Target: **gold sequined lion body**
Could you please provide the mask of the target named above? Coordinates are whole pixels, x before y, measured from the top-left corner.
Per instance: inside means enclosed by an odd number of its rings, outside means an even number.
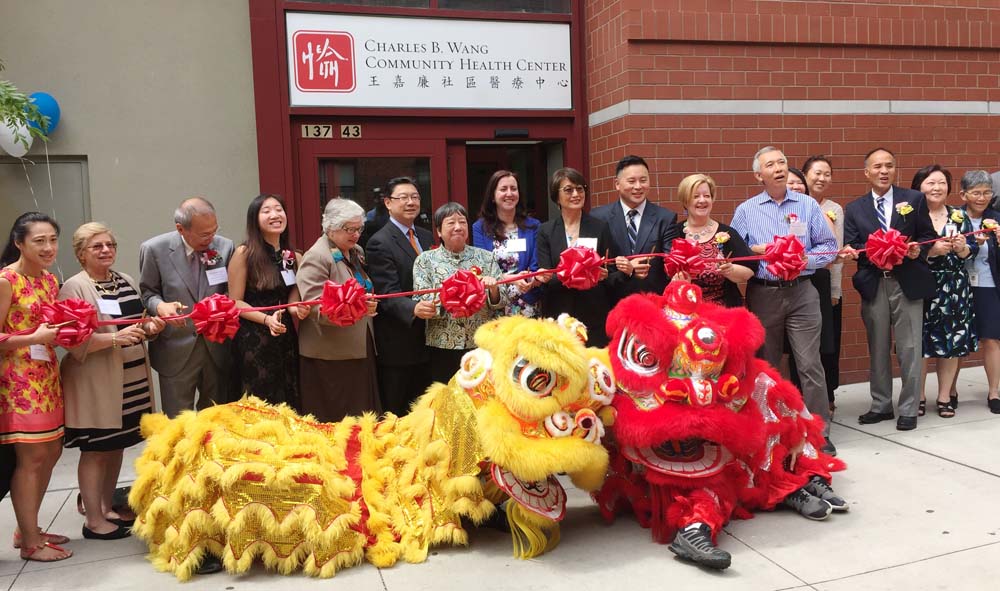
[[[558,523],[565,514],[566,493],[553,475],[566,472],[577,486],[589,491],[601,486],[608,458],[600,443],[613,387],[606,351],[584,347],[585,327],[569,317],[557,321],[508,318],[489,323],[476,332],[477,349],[467,354],[449,384],[434,384],[405,417],[364,415],[329,424],[301,417],[285,406],[271,406],[251,397],[169,420],[163,415],[147,415],[141,425],[148,446],[136,463],[137,477],[128,500],[139,515],[133,531],[149,544],[153,565],[184,580],[190,577],[206,551],[221,557],[229,572],[245,572],[259,556],[265,565],[287,575],[299,569],[319,578],[333,576],[337,570],[366,560],[382,568],[399,561],[423,562],[431,546],[468,543],[463,518],[476,524],[487,518],[504,499],[517,557],[530,558],[551,549],[558,541]]]

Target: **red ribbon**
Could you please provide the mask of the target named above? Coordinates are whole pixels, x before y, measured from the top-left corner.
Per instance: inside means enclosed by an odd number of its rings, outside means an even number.
[[[559,263],[556,269],[556,275],[564,286],[571,289],[589,290],[600,282],[601,269],[604,259],[593,249],[578,246],[567,249],[561,253]]]
[[[775,236],[774,242],[766,248],[764,259],[767,264],[767,271],[784,281],[794,280],[806,267],[805,250],[801,242],[791,234],[787,236]]]
[[[76,347],[88,340],[98,326],[96,311],[90,303],[80,299],[72,298],[42,305],[41,310],[43,321],[49,325],[65,325],[58,328],[55,343],[66,348]]]
[[[217,293],[196,303],[188,317],[193,321],[196,331],[210,341],[222,344],[226,339],[231,338],[237,333],[240,323],[240,311],[235,301],[224,295]]]
[[[362,286],[352,277],[342,285],[331,281],[325,282],[320,302],[321,311],[332,324],[343,327],[351,326],[364,317],[368,310],[366,298],[367,294]]]
[[[895,266],[902,262],[908,249],[907,238],[895,229],[891,229],[886,232],[880,229],[870,235],[866,244],[866,252],[869,259],[876,267],[885,270],[890,270]]]
[[[472,316],[484,306],[486,301],[486,294],[484,286],[477,276],[471,271],[460,269],[442,282],[440,294],[441,305],[452,317],[459,318]]]
[[[667,276],[672,276],[680,272],[684,272],[693,277],[698,275],[705,270],[708,260],[701,256],[699,244],[695,240],[678,238],[673,241],[671,250],[663,257]]]

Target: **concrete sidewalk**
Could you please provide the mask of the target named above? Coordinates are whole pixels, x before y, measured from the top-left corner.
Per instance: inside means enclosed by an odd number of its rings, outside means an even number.
[[[490,530],[473,531],[469,548],[438,548],[421,564],[403,564],[380,570],[366,564],[343,571],[328,581],[300,575],[282,576],[257,568],[246,576],[209,575],[181,585],[171,575],[156,572],[144,558],[145,545],[133,538],[116,541],[81,540],[82,518],[75,512],[77,452],[65,450],[40,511],[43,527],[75,538],[67,546],[76,553],[70,560],[48,564],[21,561],[7,542],[0,546],[0,590],[80,589],[121,590],[183,589],[188,590],[312,589],[364,591],[414,591],[422,589],[572,589],[576,591],[646,589],[714,591],[799,589],[842,590],[997,589],[1000,582],[1000,415],[991,415],[985,405],[986,383],[982,368],[963,369],[959,382],[960,406],[954,419],[937,418],[932,404],[915,431],[898,432],[893,421],[871,426],[858,426],[856,418],[870,406],[867,383],[840,388],[832,437],[849,469],[835,476],[834,487],[852,504],[849,514],[835,514],[825,522],[811,522],[786,509],[758,515],[752,520],[731,522],[719,545],[733,554],[733,567],[721,573],[703,570],[680,562],[629,517],[607,527],[586,495],[571,489],[570,509],[562,527],[562,542],[553,552],[533,561],[512,559],[509,536]],[[13,513],[8,499],[0,504],[0,534],[10,536],[14,529]],[[131,465],[139,447],[128,451],[122,481],[133,479]],[[928,380],[928,392],[937,387],[932,375]]]

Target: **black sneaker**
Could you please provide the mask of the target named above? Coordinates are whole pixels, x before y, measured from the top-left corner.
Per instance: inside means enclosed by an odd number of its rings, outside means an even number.
[[[828,436],[825,439],[825,443],[821,449],[822,452],[831,456],[837,456],[837,449]]]
[[[825,520],[831,513],[833,509],[831,503],[810,493],[804,488],[799,488],[784,499],[783,504],[798,511],[801,515],[809,519],[816,520]]]
[[[846,501],[837,495],[828,482],[818,475],[814,475],[804,488],[807,492],[829,503],[834,511],[849,511],[849,506]]]
[[[679,530],[674,539],[668,547],[671,552],[682,558],[710,568],[722,570],[728,568],[731,564],[731,554],[718,548],[712,541],[710,528],[704,524],[700,524],[697,528]]]

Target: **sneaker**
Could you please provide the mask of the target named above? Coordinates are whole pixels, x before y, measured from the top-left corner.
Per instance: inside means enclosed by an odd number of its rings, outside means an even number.
[[[722,570],[728,568],[731,564],[731,555],[727,552],[716,547],[712,540],[710,528],[704,524],[699,524],[698,528],[680,529],[674,539],[668,547],[671,552],[682,558],[710,568]]]
[[[810,493],[804,488],[800,488],[795,491],[785,498],[783,504],[798,511],[801,515],[809,519],[816,520],[824,520],[832,513],[832,504]]]
[[[818,475],[814,475],[804,488],[808,493],[829,503],[834,511],[849,511],[849,506],[846,501],[837,495],[828,482]]]
[[[825,439],[825,443],[821,449],[822,452],[828,455],[833,456],[837,456],[837,449],[828,436]]]

